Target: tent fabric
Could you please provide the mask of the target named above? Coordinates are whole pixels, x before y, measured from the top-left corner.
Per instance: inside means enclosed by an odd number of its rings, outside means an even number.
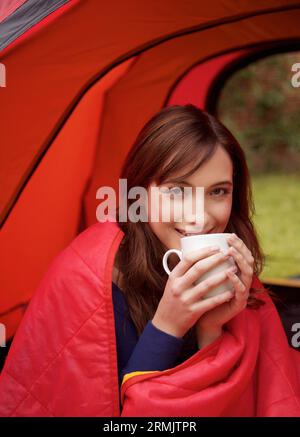
[[[194,0],[187,3],[166,1],[153,8],[152,2],[116,1],[105,3],[92,0],[70,2],[57,11],[71,5],[62,15],[35,31],[39,24],[25,33],[2,51],[0,62],[7,67],[7,87],[0,89],[1,96],[0,115],[1,121],[0,198],[2,231],[0,241],[5,259],[0,268],[2,296],[0,302],[0,320],[6,323],[9,332],[13,333],[22,315],[22,305],[28,301],[52,257],[62,249],[82,229],[96,221],[95,211],[98,204],[95,194],[100,185],[117,188],[120,167],[139,130],[148,118],[170,101],[176,103],[176,97],[172,98],[172,91],[179,80],[195,65],[201,65],[206,78],[203,85],[203,96],[213,80],[213,71],[208,81],[209,62],[215,62],[216,72],[222,68],[221,56],[239,56],[242,52],[262,49],[267,46],[279,47],[282,42],[300,43],[300,2],[280,0],[246,2],[229,0],[222,2],[214,0],[206,4]],[[64,147],[71,151],[70,143],[65,147],[62,142],[67,123],[73,123],[77,108],[86,95],[103,82],[107,76],[124,65],[124,72],[103,91],[103,104],[97,120],[92,116],[94,102],[88,111],[91,117],[78,120],[71,138],[80,141],[81,131],[86,132],[91,129],[95,134],[85,136],[81,151],[83,157],[85,147],[88,155],[82,162],[84,171],[78,171],[78,160],[68,161],[68,154],[56,152],[56,166],[78,176],[72,183],[65,181],[66,171],[57,172],[54,164],[43,175],[42,168],[53,148]],[[59,191],[69,199],[74,195],[74,203],[67,214],[57,214],[42,213],[45,200],[52,206],[61,201]],[[31,191],[37,180],[44,191]],[[56,13],[44,18],[41,24]],[[26,236],[23,230],[26,222]]]
[[[24,3],[28,0],[6,0],[1,2],[0,3],[0,23],[4,20],[18,8]]]
[[[251,50],[235,50],[235,51],[221,55],[200,63],[194,66],[188,71],[183,74],[183,77],[179,78],[173,89],[172,88],[167,99],[167,107],[175,104],[184,105],[188,103],[191,103],[198,107],[204,108],[210,87],[210,86],[221,71],[229,64],[235,60],[239,59],[247,53],[251,52]]]
[[[0,24],[0,33],[1,37],[0,44],[0,50],[2,50],[17,38],[48,15],[69,1],[70,0],[27,0],[1,23]]]
[[[65,247],[78,232],[82,207],[81,200],[86,188],[93,165],[105,99],[105,91],[125,73],[131,64],[132,60],[122,64],[91,88],[77,106],[73,114],[53,143],[51,148],[29,182],[26,190],[14,209],[8,223],[1,231],[1,247],[4,253],[8,253],[13,249],[14,264],[8,257],[3,257],[2,261],[3,275],[1,279],[2,290],[10,291],[1,295],[2,312],[1,320],[6,326],[8,339],[13,335],[32,295],[31,290],[35,290],[41,277],[56,254],[58,246]],[[45,251],[45,241],[49,242]],[[34,214],[31,205],[35,205]],[[56,229],[59,222],[60,231]],[[77,125],[81,125],[79,133]],[[11,306],[11,302],[19,304]],[[27,233],[28,228],[33,231]]]
[[[4,20],[10,15],[19,7],[28,0],[4,0],[0,2],[0,23]]]
[[[138,416],[142,415],[185,416],[232,416],[300,416],[299,388],[300,364],[300,354],[292,356],[293,350],[289,348],[279,317],[270,299],[265,297],[267,304],[257,310],[246,309],[231,321],[222,338],[203,348],[183,363],[167,371],[140,375],[125,375],[122,388],[123,408],[121,412],[119,406],[119,390],[114,315],[112,297],[112,275],[114,259],[124,234],[115,222],[95,223],[83,232],[57,256],[44,276],[28,308],[13,342],[0,379],[0,416]],[[261,286],[258,280],[254,280],[254,286]]]

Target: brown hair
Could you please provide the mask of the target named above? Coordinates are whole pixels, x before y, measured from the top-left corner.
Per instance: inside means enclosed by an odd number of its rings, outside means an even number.
[[[190,176],[205,162],[212,156],[218,145],[222,146],[229,155],[233,164],[233,199],[231,215],[225,232],[236,233],[245,243],[252,253],[255,260],[254,273],[257,277],[262,269],[264,258],[251,219],[254,213],[249,174],[244,152],[234,137],[226,127],[212,115],[192,105],[192,104],[182,106],[176,105],[164,108],[152,117],[141,130],[127,156],[122,168],[120,178],[126,178],[128,191],[135,186],[140,186],[147,189],[154,180],[159,186],[173,174],[186,168],[191,168],[182,178]],[[142,332],[147,322],[153,318],[159,302],[163,294],[168,277],[162,266],[162,257],[167,249],[154,234],[148,224],[140,221],[136,223],[129,221],[120,223],[117,209],[118,226],[123,230],[125,235],[120,245],[116,258],[116,263],[122,274],[122,289],[126,296],[130,315],[136,327],[138,334]],[[247,306],[255,308],[264,303],[253,296],[259,291],[251,288]],[[128,201],[128,206],[135,200]]]

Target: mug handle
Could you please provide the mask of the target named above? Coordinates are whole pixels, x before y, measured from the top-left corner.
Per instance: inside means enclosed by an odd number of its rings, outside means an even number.
[[[171,253],[176,253],[180,259],[181,261],[182,257],[182,252],[180,250],[174,249],[170,249],[164,254],[163,259],[163,265],[164,269],[169,276],[171,272],[169,269],[168,264],[168,258]]]

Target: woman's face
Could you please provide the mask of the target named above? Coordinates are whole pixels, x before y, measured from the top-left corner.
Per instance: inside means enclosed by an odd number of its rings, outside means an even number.
[[[219,146],[211,158],[189,177],[182,181],[179,174],[174,174],[169,180],[158,186],[153,183],[148,187],[148,215],[149,225],[151,229],[157,237],[168,249],[172,248],[181,249],[180,240],[187,233],[197,234],[216,233],[221,233],[225,231],[230,215],[232,206],[233,174],[233,166],[230,157],[224,149]],[[204,216],[196,218],[196,187],[203,187],[204,201]],[[159,202],[153,202],[151,207],[151,187],[157,187],[158,192]],[[162,217],[169,217],[161,215],[166,207],[171,211],[169,221],[162,220]],[[183,192],[183,187],[192,187],[190,195]],[[184,209],[184,203],[189,201],[194,207]],[[159,218],[159,222],[151,221],[151,217],[155,217],[155,213]],[[171,181],[176,178],[180,180],[176,182]],[[169,208],[169,204],[175,206],[175,208]]]

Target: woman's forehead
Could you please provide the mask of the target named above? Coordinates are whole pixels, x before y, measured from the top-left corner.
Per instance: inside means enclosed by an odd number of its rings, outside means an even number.
[[[196,170],[190,175],[187,177],[183,176],[187,174],[192,170],[194,163],[189,166],[179,170],[173,173],[168,178],[168,180],[176,182],[185,182],[190,185],[199,186],[212,185],[220,181],[228,181],[232,182],[233,168],[232,160],[227,152],[221,147],[217,147],[216,151],[215,151],[211,157]]]

